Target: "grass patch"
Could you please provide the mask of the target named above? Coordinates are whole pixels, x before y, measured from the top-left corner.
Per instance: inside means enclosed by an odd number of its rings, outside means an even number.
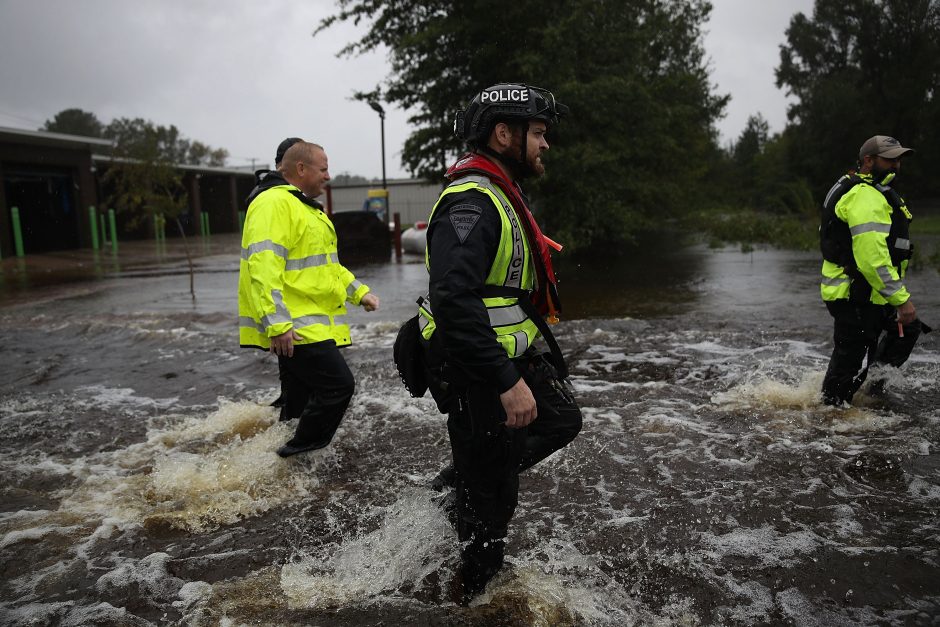
[[[755,244],[766,244],[780,248],[803,250],[813,250],[818,248],[818,224],[814,222],[810,223],[805,217],[790,215],[778,215],[747,210],[737,210],[722,212],[704,211],[693,213],[683,221],[684,230],[697,232],[707,239],[710,247],[720,247],[726,244],[740,244],[743,252],[752,251]]]
[[[746,209],[724,210],[706,210],[692,213],[681,220],[680,227],[683,232],[693,234],[712,248],[721,248],[728,245],[739,245],[743,253],[754,251],[756,245],[763,244],[783,249],[817,251],[819,246],[818,222],[803,216],[788,214],[775,214]],[[940,214],[915,216],[911,226],[911,234],[915,247],[911,267],[940,269],[940,246],[934,236],[940,236]]]

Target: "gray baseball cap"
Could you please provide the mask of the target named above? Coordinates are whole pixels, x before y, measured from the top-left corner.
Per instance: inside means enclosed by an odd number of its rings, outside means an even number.
[[[914,149],[903,147],[898,140],[892,137],[883,135],[877,135],[866,140],[859,150],[859,158],[860,162],[866,155],[875,155],[890,159],[897,158],[909,152],[913,152]]]

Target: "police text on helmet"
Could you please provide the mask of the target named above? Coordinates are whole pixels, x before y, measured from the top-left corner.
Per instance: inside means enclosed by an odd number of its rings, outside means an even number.
[[[481,103],[489,102],[493,103],[498,102],[526,102],[528,99],[528,89],[498,89],[500,90],[485,91],[481,93]]]

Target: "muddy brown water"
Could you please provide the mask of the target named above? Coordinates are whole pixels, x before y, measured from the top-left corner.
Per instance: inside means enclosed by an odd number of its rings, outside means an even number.
[[[597,262],[562,260],[559,271],[566,315],[557,330],[585,416],[584,430],[574,443],[524,475],[504,572],[472,607],[456,607],[449,592],[460,547],[426,485],[449,456],[445,424],[429,399],[409,399],[390,360],[395,332],[427,285],[421,260],[353,266],[355,273],[383,297],[380,313],[352,312],[354,345],[344,352],[357,378],[357,393],[334,443],[323,451],[282,461],[273,451],[290,435],[268,404],[276,395],[276,363],[260,352],[238,349],[235,326],[237,239],[215,236],[210,243],[194,241],[196,301],[191,300],[185,260],[177,243],[164,252],[145,242],[125,245],[118,256],[74,253],[4,261],[0,294],[0,624],[11,625],[936,625],[940,619],[940,357],[937,334],[926,337],[903,370],[889,373],[890,393],[877,401],[861,392],[852,408],[821,407],[817,393],[831,347],[829,318],[818,298],[815,254],[672,246]],[[922,317],[940,329],[940,280],[934,270],[913,271],[909,284]]]

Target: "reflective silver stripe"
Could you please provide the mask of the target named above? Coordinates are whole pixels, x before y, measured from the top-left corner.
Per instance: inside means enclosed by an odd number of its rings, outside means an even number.
[[[515,351],[513,357],[517,357],[522,355],[528,347],[528,335],[522,331],[511,334],[515,339]]]
[[[491,327],[506,326],[522,323],[529,318],[523,310],[521,306],[517,305],[506,307],[488,308],[487,311]]]
[[[355,292],[364,284],[357,280],[353,280],[349,285],[346,290],[347,294],[350,298],[354,296]]]
[[[419,330],[422,331],[427,327],[430,322],[424,315],[419,315],[418,318]]]
[[[823,205],[825,207],[829,205],[832,196],[841,186],[843,182],[847,177],[843,176],[831,187],[825,198]]]
[[[887,267],[882,266],[876,269],[878,275],[884,283],[885,287],[878,290],[878,291],[884,298],[888,299],[901,289],[904,287],[902,281],[893,279]]]
[[[848,277],[835,278],[831,278],[823,276],[821,283],[822,285],[831,286],[839,286],[848,283],[849,281]]]
[[[270,240],[266,240],[250,244],[247,248],[242,248],[241,253],[241,258],[247,260],[252,255],[264,251],[271,251],[282,258],[287,259],[288,255],[288,249],[285,247]]]
[[[507,287],[522,288],[522,281],[525,258],[521,229],[514,208],[505,199],[502,190],[492,184],[488,178],[477,176],[467,176],[453,182],[451,186],[472,182],[488,190],[500,203],[506,215],[511,227],[512,251],[508,266],[508,274],[504,277],[502,285]]]
[[[419,298],[418,306],[425,309],[433,318],[433,313],[431,307],[431,305],[428,294]]]
[[[330,325],[330,320],[329,316],[319,315],[309,315],[300,317],[292,321],[288,318],[285,322],[293,322],[293,328],[298,329],[315,324]],[[266,325],[257,323],[251,317],[241,316],[239,319],[239,327],[252,328],[263,334],[266,332]],[[271,323],[267,321],[268,316],[262,320],[269,327]]]
[[[291,316],[288,309],[284,303],[282,294],[280,290],[271,290],[271,298],[275,305],[275,313],[262,317],[262,324],[267,328],[274,324],[285,323],[291,322]]]
[[[910,240],[901,238],[897,238],[895,244],[895,248],[905,250],[910,250],[911,245]]]
[[[262,325],[255,322],[252,318],[244,316],[239,316],[239,326],[243,328],[251,328],[257,331],[262,334],[265,334],[265,329]]]
[[[261,321],[265,329],[266,329],[275,324],[286,323],[292,322],[290,316],[284,316],[276,313],[271,315],[262,317]]]
[[[319,254],[296,259],[288,259],[285,264],[285,270],[291,271],[324,265],[331,263],[336,263],[336,259],[332,257],[332,254]]]
[[[850,228],[850,232],[853,237],[862,233],[873,232],[889,233],[892,225],[875,222],[869,222],[867,223],[861,224]]]
[[[329,316],[319,315],[309,315],[307,316],[302,316],[294,320],[294,329],[298,329],[317,324],[328,325],[330,324],[330,320]]]

